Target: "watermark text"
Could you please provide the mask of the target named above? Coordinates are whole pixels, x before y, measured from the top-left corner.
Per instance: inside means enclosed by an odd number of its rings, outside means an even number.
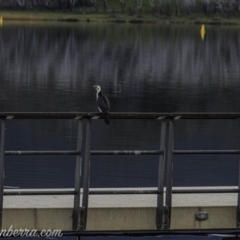
[[[8,229],[4,229],[0,231],[0,237],[61,237],[63,236],[62,231],[63,230],[57,229],[43,229],[40,231],[35,230],[37,229],[33,229],[31,230],[26,228],[24,229],[22,228],[16,229],[11,225]]]

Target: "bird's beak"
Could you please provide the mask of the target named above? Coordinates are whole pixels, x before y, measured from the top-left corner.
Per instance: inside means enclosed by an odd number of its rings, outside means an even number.
[[[96,85],[94,85],[93,88],[96,88]]]

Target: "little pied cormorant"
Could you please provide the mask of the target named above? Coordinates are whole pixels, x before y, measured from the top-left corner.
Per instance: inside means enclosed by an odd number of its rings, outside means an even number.
[[[109,101],[107,97],[101,93],[101,87],[99,85],[95,85],[93,86],[97,92],[96,95],[96,100],[98,108],[101,114],[102,113],[104,117],[104,119],[106,124],[110,124],[110,115],[109,117],[110,109],[110,105]]]

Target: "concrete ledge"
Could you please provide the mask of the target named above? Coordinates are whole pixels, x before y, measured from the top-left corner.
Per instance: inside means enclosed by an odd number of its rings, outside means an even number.
[[[157,196],[144,194],[142,195],[90,195],[89,200],[89,208],[87,226],[87,230],[151,230],[156,229],[156,216]],[[26,196],[15,195],[17,196],[4,196],[3,229],[7,229],[12,225],[14,229],[24,228],[41,230],[44,229],[52,229],[71,230],[72,226],[72,218],[73,196],[70,195]],[[171,229],[196,229],[219,228],[236,228],[236,217],[237,193],[226,193],[224,194],[173,194],[173,201]],[[195,220],[195,213],[201,210],[208,211],[209,216],[208,220],[202,221]],[[201,187],[201,189],[211,189],[211,187]],[[225,187],[214,187],[214,189],[219,188]],[[10,191],[19,191],[17,190],[7,190]],[[236,189],[235,186],[230,188]],[[47,189],[52,191],[54,189]]]

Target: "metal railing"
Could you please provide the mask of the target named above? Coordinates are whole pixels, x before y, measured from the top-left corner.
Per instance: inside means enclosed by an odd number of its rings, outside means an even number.
[[[111,119],[140,119],[159,120],[161,125],[160,142],[159,150],[128,150],[98,151],[90,149],[91,143],[91,125],[92,119],[98,119],[103,117],[97,113],[17,113],[0,113],[1,125],[0,165],[0,229],[2,226],[3,200],[3,195],[48,195],[52,194],[57,195],[74,195],[73,212],[73,224],[72,231],[86,230],[88,210],[88,200],[90,194],[157,194],[157,203],[156,228],[160,230],[165,230],[170,229],[172,202],[172,194],[201,193],[238,193],[238,199],[236,227],[240,227],[240,199],[239,201],[240,187],[237,189],[198,189],[178,190],[172,189],[173,167],[172,169],[174,155],[187,154],[240,154],[240,150],[174,150],[174,121],[181,119],[240,119],[240,113],[111,113]],[[35,191],[25,190],[23,191],[19,189],[15,192],[4,191],[4,163],[5,155],[76,155],[75,184],[73,192],[69,190],[49,191]],[[159,155],[158,183],[157,190],[89,190],[90,166],[90,155]],[[72,151],[5,151],[5,128],[6,120],[11,120],[13,119],[76,119],[78,122],[78,130],[77,149]],[[82,204],[80,205],[80,185],[82,171],[81,168],[84,161],[83,178],[83,189]],[[165,163],[166,165],[166,183],[165,206],[164,203],[164,187]]]

